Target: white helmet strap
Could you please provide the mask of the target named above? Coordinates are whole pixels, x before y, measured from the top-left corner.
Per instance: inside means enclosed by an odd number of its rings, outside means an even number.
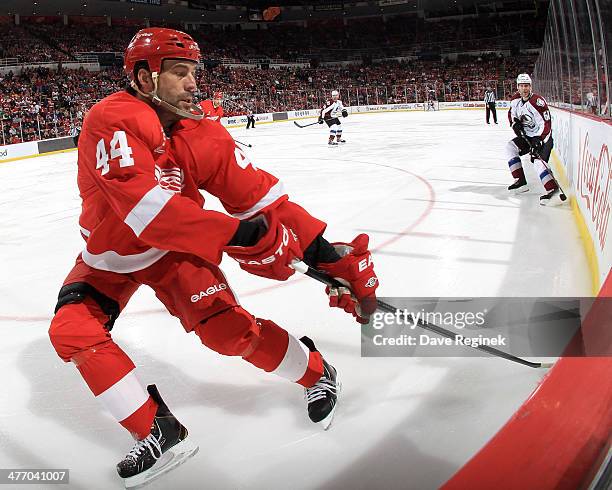
[[[190,107],[191,111],[185,111],[169,103],[162,99],[157,95],[158,83],[158,78],[159,76],[157,72],[151,72],[154,88],[149,94],[142,91],[134,80],[130,81],[130,86],[140,95],[148,99],[155,105],[163,108],[184,118],[196,120],[201,120],[204,116],[202,109],[198,106],[192,103]]]

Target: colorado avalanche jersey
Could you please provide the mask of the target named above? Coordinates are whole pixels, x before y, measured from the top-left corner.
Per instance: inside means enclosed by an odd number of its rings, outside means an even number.
[[[534,93],[527,101],[523,100],[519,93],[516,93],[511,100],[508,114],[508,118],[511,125],[514,121],[514,117],[518,119],[522,122],[527,136],[532,137],[539,136],[543,141],[547,141],[551,135],[551,117],[549,109],[545,100],[542,96]]]
[[[331,100],[325,102],[325,106],[321,111],[321,116],[325,119],[333,118],[341,116],[341,113],[344,108],[342,101],[339,99],[335,101]]]
[[[82,209],[79,222],[86,245],[81,258],[93,268],[121,273],[129,273],[150,266],[171,250],[194,254],[214,264],[220,263],[222,250],[235,233],[240,218],[271,204],[271,199],[283,196],[282,187],[276,178],[254,167],[237,147],[229,134],[222,126],[209,120],[190,121],[202,136],[200,152],[199,168],[183,164],[179,152],[175,156],[154,109],[145,102],[125,92],[118,92],[97,103],[86,117],[78,146],[78,184],[82,201]],[[207,189],[219,198],[237,217],[202,209],[204,200],[198,188]],[[185,131],[184,125],[176,124],[176,131]]]

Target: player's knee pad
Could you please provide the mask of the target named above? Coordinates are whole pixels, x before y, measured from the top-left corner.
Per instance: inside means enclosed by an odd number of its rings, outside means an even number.
[[[50,340],[58,355],[66,362],[74,361],[82,353],[102,348],[107,343],[112,342],[110,335],[104,324],[106,316],[99,306],[92,299],[84,299],[84,302],[67,304],[58,310],[51,322],[49,333]]]
[[[89,284],[82,282],[67,284],[62,287],[58,295],[58,301],[54,310],[56,314],[64,305],[81,303],[88,297],[94,300],[102,311],[108,317],[104,322],[105,327],[110,331],[120,312],[119,304],[114,300],[106,296]]]
[[[506,156],[508,161],[509,161],[515,158],[515,157],[519,157],[520,151],[520,150],[512,140],[508,141],[505,147]]]
[[[229,356],[237,356],[246,357],[256,349],[260,340],[260,327],[253,316],[239,306],[224,311],[210,318],[203,323],[197,326],[194,330],[201,340],[204,345],[221,354]]]

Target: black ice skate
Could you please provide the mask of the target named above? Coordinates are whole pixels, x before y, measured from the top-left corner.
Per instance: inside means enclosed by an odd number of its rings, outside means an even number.
[[[557,188],[541,196],[540,199],[540,204],[544,206],[557,206],[563,203],[567,198],[560,188]]]
[[[341,138],[342,139],[338,139],[337,142],[340,143],[346,143],[346,140]]]
[[[516,194],[527,192],[529,190],[526,179],[522,178],[518,178],[513,184],[508,187],[508,190],[515,193]]]
[[[336,369],[323,359],[323,363],[324,371],[323,375],[316,384],[309,388],[305,388],[305,398],[308,404],[308,413],[309,417],[313,422],[321,424],[326,431],[331,425],[336,410],[338,393],[340,392],[341,386],[338,380]]]
[[[329,140],[328,145],[333,146],[337,146],[338,144],[338,143],[334,141],[330,141]]]
[[[137,488],[145,485],[181,464],[190,457],[195,455],[199,449],[197,445],[188,439],[188,431],[172,414],[162,399],[155,385],[149,385],[146,390],[159,405],[151,429],[151,433],[145,439],[137,441],[133,448],[122,461],[117,464],[118,475],[123,478],[127,489]]]

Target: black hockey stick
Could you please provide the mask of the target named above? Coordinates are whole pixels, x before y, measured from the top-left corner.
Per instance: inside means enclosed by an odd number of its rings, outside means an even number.
[[[559,198],[563,202],[567,200],[567,197],[559,183],[556,179],[551,168],[548,165],[534,149],[534,156],[540,160],[549,172],[550,176],[557,186],[560,192]]]
[[[321,124],[318,121],[313,123],[310,123],[305,125],[301,125],[295,121],[293,121],[296,126],[300,128],[306,128],[306,127],[318,124]]]
[[[246,143],[244,143],[238,140],[234,140],[236,143],[250,148],[252,147],[252,144]]]
[[[550,368],[555,363],[535,362],[529,361],[489,346],[481,345],[466,345],[469,347],[483,351],[498,357],[534,368]],[[335,279],[322,272],[315,269],[300,261],[292,263],[292,266],[295,270],[312,278],[320,282],[333,287],[347,287]],[[452,339],[458,342],[457,334],[438,326],[418,319],[415,324],[424,329],[438,334],[444,337]],[[377,308],[382,311],[389,312],[394,314],[399,310],[395,307],[377,299]],[[414,322],[414,317],[409,314],[408,317],[409,321]]]

